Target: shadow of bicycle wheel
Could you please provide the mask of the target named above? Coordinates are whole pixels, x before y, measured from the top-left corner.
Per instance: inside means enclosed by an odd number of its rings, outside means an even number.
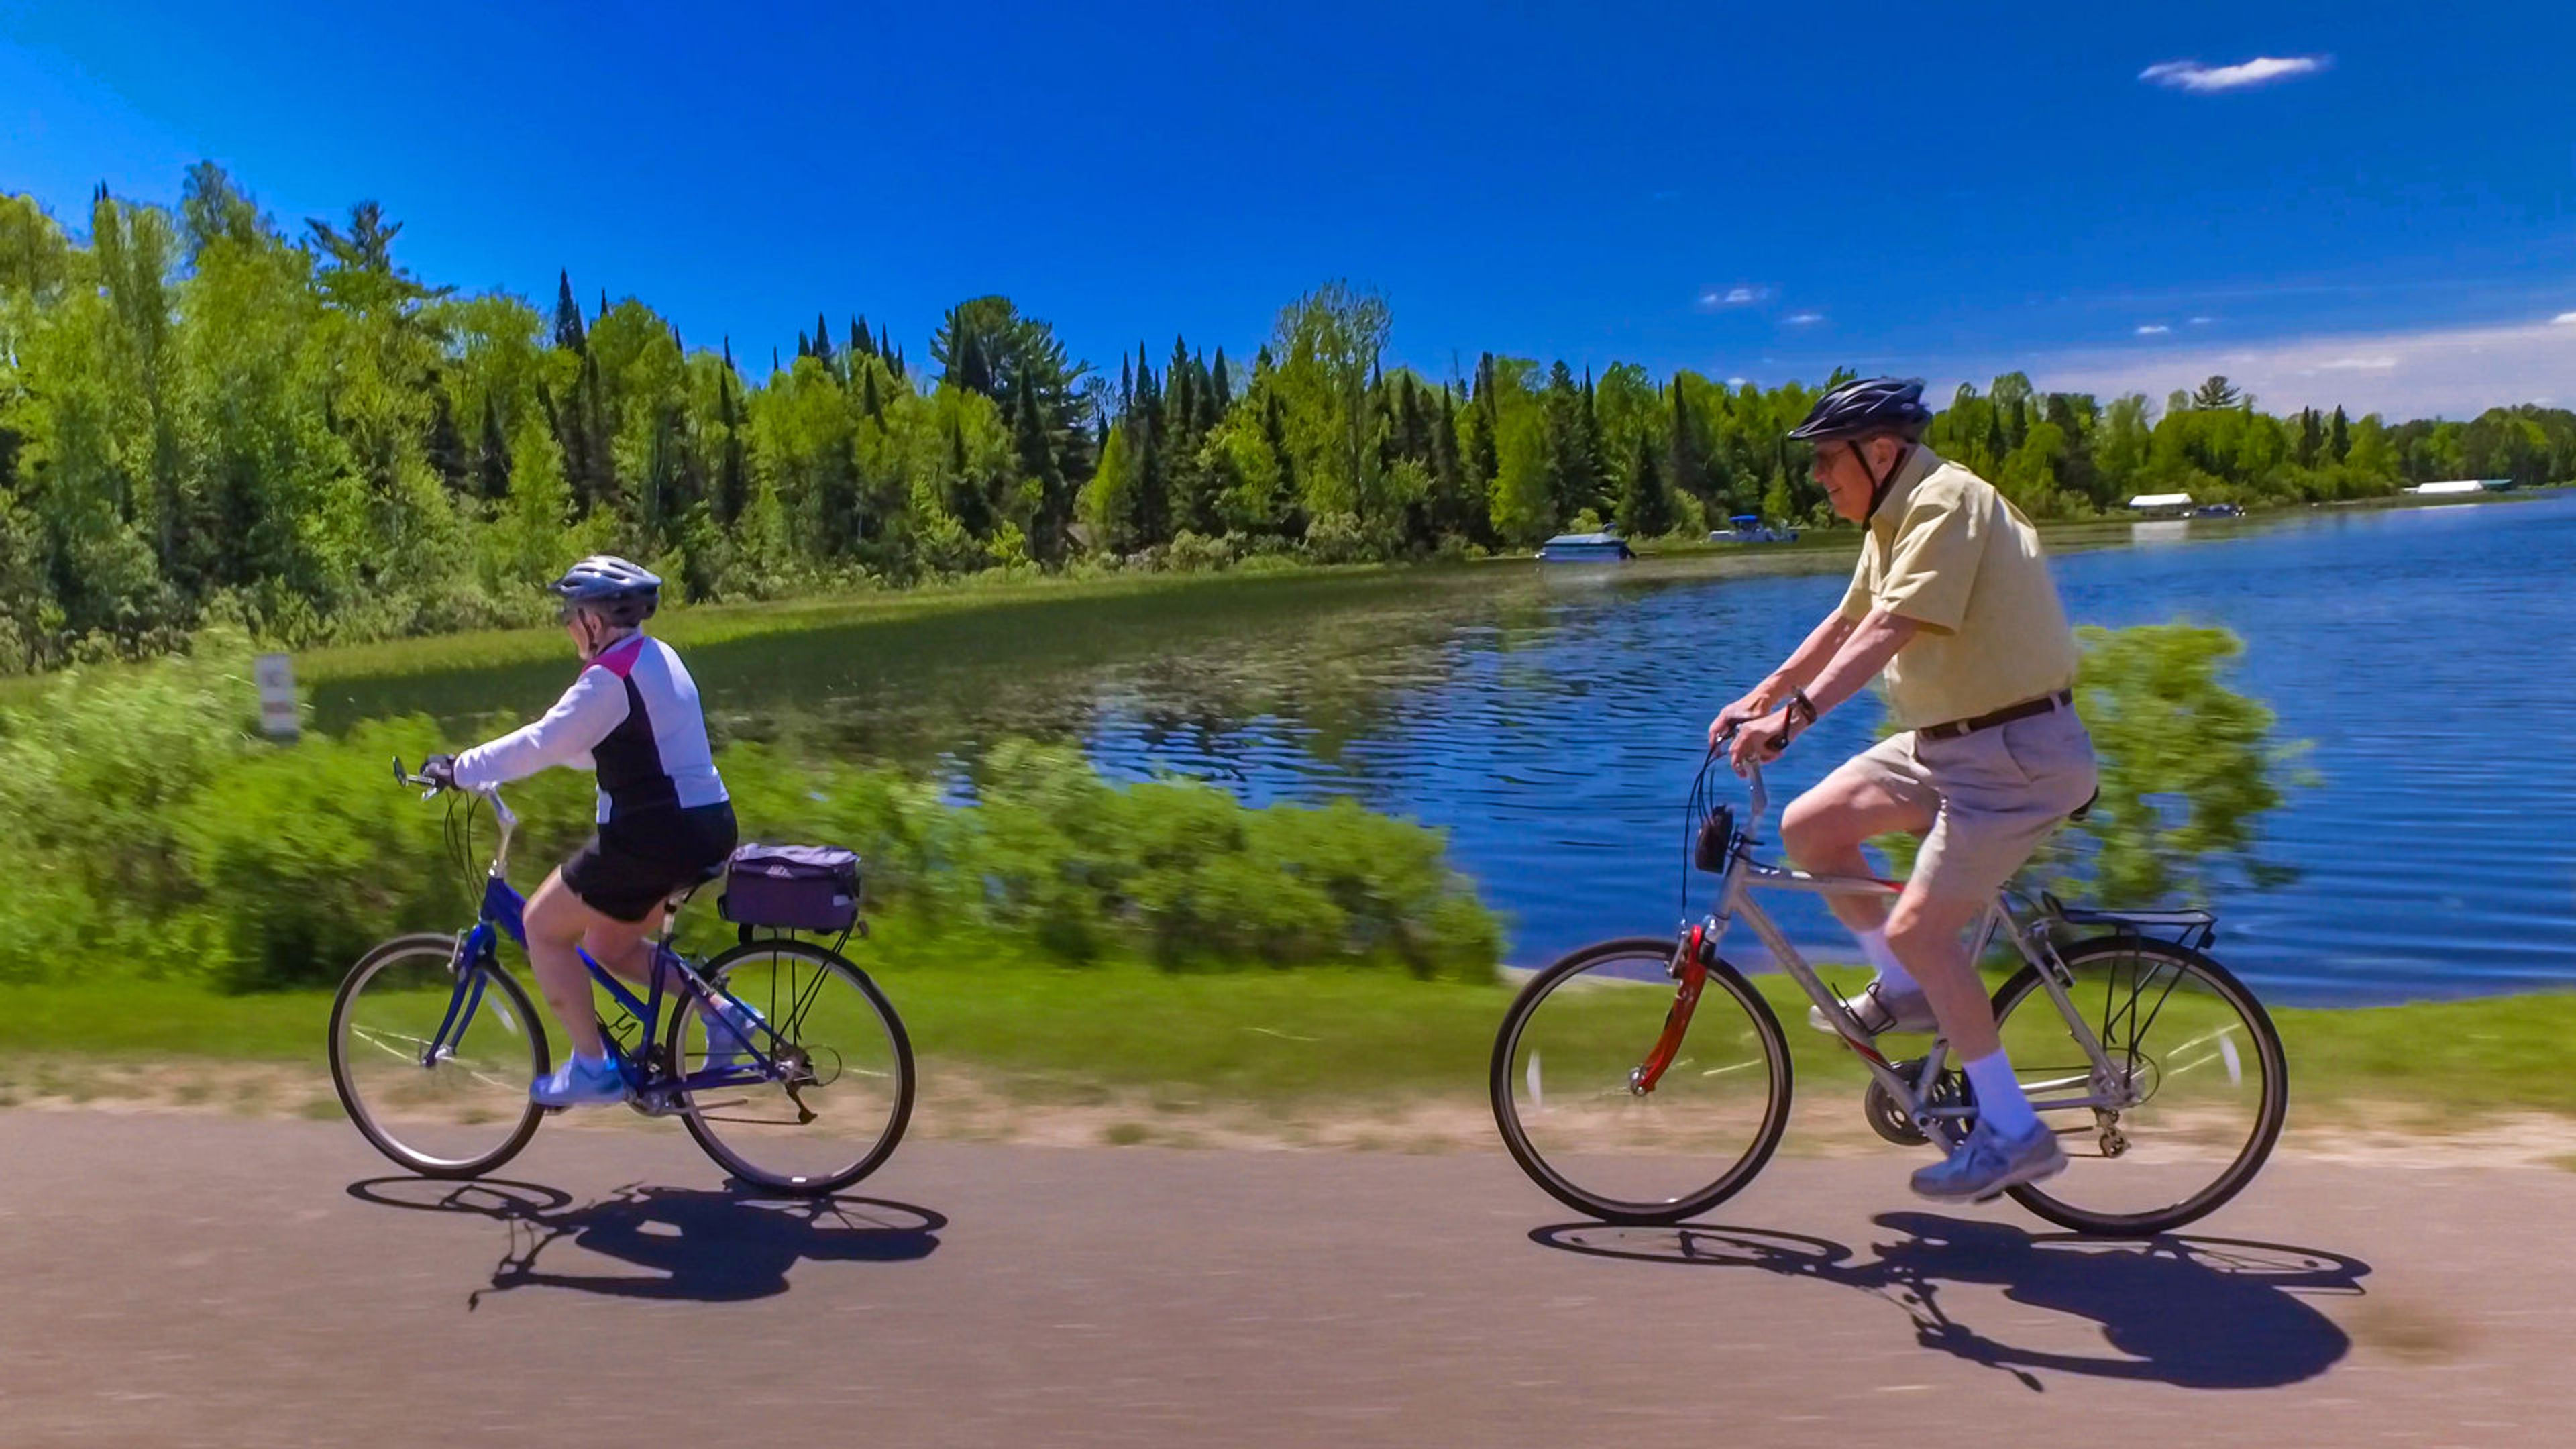
[[[2217,1389],[2273,1387],[2312,1378],[2343,1359],[2350,1337],[2308,1299],[2314,1296],[2360,1296],[2369,1263],[2327,1250],[2249,1240],[2185,1236],[2118,1242],[2066,1234],[2032,1235],[2012,1225],[1904,1211],[1872,1220],[1905,1236],[1873,1247],[1871,1256],[1829,1238],[1762,1228],[1704,1225],[1647,1228],[1578,1223],[1536,1228],[1532,1241],[1558,1251],[1641,1262],[1756,1271],[1859,1290],[1894,1302],[1910,1315],[1920,1345],[2013,1373],[2031,1388],[2041,1388],[2033,1370]],[[1941,1302],[1944,1286],[1993,1286],[2014,1303],[2097,1324],[2107,1353],[2088,1355],[2016,1347],[1964,1324]]]
[[[347,1190],[353,1198],[378,1206],[488,1218],[503,1224],[508,1242],[486,1285],[468,1295],[469,1310],[490,1293],[537,1287],[633,1298],[711,1302],[740,1301],[785,1293],[791,1270],[807,1262],[898,1263],[927,1258],[949,1220],[936,1210],[891,1200],[850,1196],[792,1198],[731,1189],[713,1191],[630,1185],[586,1204],[549,1185],[497,1179],[445,1181],[390,1176],[353,1182]],[[584,1259],[605,1259],[642,1272],[590,1271]]]

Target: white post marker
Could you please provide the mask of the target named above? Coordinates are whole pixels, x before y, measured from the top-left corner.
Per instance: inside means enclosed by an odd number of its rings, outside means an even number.
[[[300,736],[299,709],[290,656],[283,653],[259,655],[255,662],[254,675],[260,698],[262,725],[267,736],[282,741],[293,741]]]

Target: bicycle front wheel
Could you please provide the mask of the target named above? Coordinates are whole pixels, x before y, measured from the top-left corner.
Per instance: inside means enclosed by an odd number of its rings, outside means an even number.
[[[2015,1199],[2043,1218],[2083,1233],[2145,1236],[2173,1230],[2219,1208],[2253,1179],[2276,1143],[2286,1115],[2286,1061],[2276,1029],[2255,997],[2215,960],[2177,944],[2135,937],[2104,937],[2075,944],[2060,954],[2070,976],[2067,1000],[2105,1051],[2112,1075],[2102,1079],[2034,967],[2024,967],[1994,997],[2003,1045],[2026,1092],[2067,1149],[2069,1167],[2055,1178],[2009,1190]],[[2114,1108],[2050,1107],[2050,1098],[2115,1096],[2128,1104]]]
[[[549,1044],[524,990],[505,971],[472,966],[460,992],[454,937],[421,934],[385,942],[363,957],[346,978],[332,1007],[328,1048],[332,1079],[345,1110],[366,1140],[393,1161],[423,1176],[466,1179],[493,1171],[527,1145],[543,1114],[529,1098],[529,1083],[549,1070]]]
[[[872,1173],[892,1154],[907,1127],[914,1096],[914,1067],[908,1036],[892,1005],[863,971],[836,953],[803,941],[760,940],[725,951],[702,967],[705,978],[760,1014],[767,1028],[755,1031],[754,1047],[776,1064],[766,1079],[700,1087],[680,1093],[684,1125],[710,1157],[743,1179],[776,1192],[813,1196],[834,1192]],[[683,1076],[706,1069],[709,1024],[694,1007],[675,1010],[668,1040],[669,1059]]]
[[[1603,942],[1574,952],[1536,974],[1509,1009],[1494,1046],[1490,1087],[1498,1127],[1510,1152],[1535,1182],[1560,1201],[1601,1221],[1667,1224],[1700,1213],[1738,1192],[1767,1163],[1787,1122],[1792,1082],[1788,1049],[1775,1013],[1740,973],[1711,953],[1700,967],[1672,975],[1676,941],[1636,938]]]

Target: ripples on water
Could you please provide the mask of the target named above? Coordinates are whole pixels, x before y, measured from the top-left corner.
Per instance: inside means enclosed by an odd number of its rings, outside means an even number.
[[[692,651],[718,727],[863,756],[954,760],[1006,732],[1079,739],[1113,778],[1172,772],[1212,779],[1253,802],[1344,797],[1447,829],[1453,859],[1512,920],[1511,958],[1532,964],[1599,936],[1668,930],[1677,919],[1681,809],[1709,714],[1779,659],[1841,595],[1843,572],[1780,558],[1547,568],[1520,563],[1371,579],[1234,583],[1207,593],[924,621],[896,631],[831,631]],[[2228,625],[2248,642],[2237,683],[2278,711],[2283,738],[2310,740],[2313,781],[2265,821],[2264,854],[2302,872],[2291,886],[2223,895],[2218,954],[2278,1001],[2346,1003],[2576,985],[2576,655],[2575,496],[2506,505],[2314,514],[2251,525],[2142,526],[2136,545],[2062,554],[2055,566],[2076,619],[2115,626],[2183,617]],[[327,714],[542,708],[566,670],[550,667],[355,685],[322,704]],[[1825,719],[1774,773],[1781,800],[1869,742],[1877,710],[1867,697]],[[1840,934],[1812,899],[1780,896],[1770,903],[1797,940],[1837,943]]]

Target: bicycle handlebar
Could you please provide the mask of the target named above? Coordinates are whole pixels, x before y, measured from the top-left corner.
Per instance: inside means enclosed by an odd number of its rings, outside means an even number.
[[[1744,825],[1748,831],[1763,819],[1767,812],[1768,796],[1762,770],[1762,761],[1748,759],[1743,765],[1734,767],[1737,773],[1748,782],[1748,813]],[[1711,746],[1702,770],[1726,754],[1737,732],[1731,728]]]
[[[518,818],[503,799],[498,786],[469,787],[437,781],[408,771],[398,755],[391,761],[397,784],[423,788],[425,802],[451,790],[462,790],[479,797],[490,803],[499,831],[499,840],[491,868],[495,876],[500,875],[505,866]]]

